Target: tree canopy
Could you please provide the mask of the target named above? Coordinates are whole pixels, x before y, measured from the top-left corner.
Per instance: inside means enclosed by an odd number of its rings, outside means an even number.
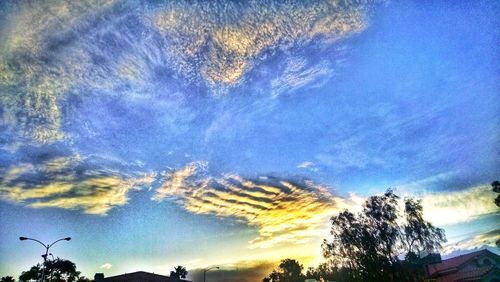
[[[500,181],[495,181],[491,183],[492,189],[492,191],[496,193],[500,193]],[[498,207],[500,207],[500,194],[495,198],[495,202]]]
[[[277,269],[273,270],[271,274],[267,277],[263,279],[263,282],[303,282],[306,277],[302,274],[303,266],[299,262],[293,259],[283,259]]]
[[[48,260],[44,263],[45,269],[44,275],[46,280],[54,282],[62,282],[66,281],[70,282],[77,281],[89,281],[85,278],[80,276],[80,272],[76,270],[76,264],[68,260],[57,258],[53,260]],[[24,281],[37,280],[41,279],[42,275],[43,266],[40,264],[36,264],[38,265],[32,266],[28,271],[23,271],[19,278],[20,281]]]
[[[441,248],[441,243],[446,241],[443,229],[435,227],[423,219],[423,209],[420,201],[409,198],[404,200],[404,210],[402,216],[399,209],[399,198],[391,189],[382,195],[369,197],[366,201],[361,212],[356,214],[346,210],[331,218],[332,227],[330,232],[332,236],[331,240],[324,240],[323,247],[324,256],[333,267],[339,269],[338,273],[344,273],[346,281],[405,281],[415,276],[418,271],[418,261],[422,255],[436,251]],[[402,256],[406,260],[401,260]]]

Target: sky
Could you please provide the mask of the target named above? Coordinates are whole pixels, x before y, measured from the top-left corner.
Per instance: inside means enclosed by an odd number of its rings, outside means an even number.
[[[39,261],[44,248],[34,242],[17,240],[20,235],[48,242],[70,235],[74,239],[55,244],[50,253],[75,262],[84,275],[91,277],[98,271],[108,276],[140,270],[168,274],[179,263],[195,274],[197,269],[220,265],[221,270],[209,273],[218,281],[259,281],[282,258],[296,258],[306,266],[321,262],[321,241],[328,236],[329,218],[342,210],[358,211],[366,198],[392,188],[402,197],[421,198],[426,220],[445,229],[448,240],[442,251],[445,255],[493,245],[500,237],[500,214],[489,184],[500,177],[499,4],[495,1],[129,1],[100,0],[66,1],[26,1],[0,0],[0,276],[17,275]]]

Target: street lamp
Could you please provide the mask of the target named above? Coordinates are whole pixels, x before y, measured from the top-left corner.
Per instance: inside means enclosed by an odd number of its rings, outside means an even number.
[[[207,272],[213,269],[221,269],[217,266],[216,266],[214,267],[213,267],[206,269],[203,270],[203,282],[206,282],[206,272]]]
[[[42,256],[44,260],[44,266],[42,270],[42,274],[41,281],[43,282],[45,277],[45,265],[50,247],[51,247],[58,242],[61,241],[65,240],[66,241],[70,241],[71,239],[71,237],[62,238],[55,241],[50,244],[45,244],[40,241],[36,239],[25,237],[19,237],[19,240],[23,241],[26,240],[31,240],[37,242],[43,246],[46,250],[45,254],[42,254]]]

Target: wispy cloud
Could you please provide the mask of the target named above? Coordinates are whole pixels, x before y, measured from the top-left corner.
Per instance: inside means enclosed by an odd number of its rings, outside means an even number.
[[[289,59],[283,72],[278,75],[279,76],[271,81],[273,96],[277,96],[290,90],[294,91],[306,86],[313,87],[318,87],[327,81],[333,74],[333,66],[327,60],[316,63],[309,63],[303,56],[302,57]]]
[[[298,168],[308,168],[314,165],[314,163],[310,161],[305,161],[303,162],[296,167]]]
[[[36,208],[50,207],[81,210],[90,214],[105,215],[113,207],[125,205],[128,201],[128,195],[131,190],[138,189],[154,181],[154,174],[120,172],[108,169],[101,169],[87,166],[86,161],[77,156],[55,157],[36,164],[23,164],[6,168],[0,172],[0,197],[4,200]]]
[[[408,191],[414,191],[431,190],[435,188],[443,188],[443,186],[449,186],[449,182],[458,176],[460,172],[456,170],[451,171],[441,172],[434,175],[406,183],[400,185],[400,189]]]
[[[0,103],[6,107],[3,120],[23,141],[46,144],[62,140],[68,137],[64,129],[64,118],[60,103],[71,89],[74,93],[114,93],[124,91],[131,96],[151,92],[151,85],[157,83],[159,78],[166,79],[165,73],[172,73],[179,84],[186,83],[206,86],[211,89],[238,84],[252,67],[259,64],[268,51],[288,50],[295,46],[321,39],[327,44],[365,29],[368,5],[355,1],[345,1],[340,4],[329,1],[283,3],[278,1],[263,5],[258,1],[234,2],[196,2],[172,1],[162,4],[121,4],[120,9],[114,9],[116,1],[85,0],[76,2],[44,1],[28,4],[23,1],[7,1],[0,14],[9,24],[3,27],[0,48],[0,88],[5,95],[0,95]],[[301,87],[331,74],[329,63],[325,61],[308,66],[292,63],[282,78],[275,79],[276,89],[281,91],[284,83],[294,87]],[[124,19],[135,24],[125,24]]]
[[[211,214],[223,217],[230,217],[242,220],[248,224],[257,228],[259,236],[249,242],[249,248],[265,248],[284,243],[298,244],[307,242],[312,238],[324,234],[329,216],[333,215],[338,209],[337,205],[341,205],[343,200],[331,194],[327,189],[308,180],[304,180],[297,182],[271,177],[261,177],[254,179],[246,179],[236,175],[226,175],[220,178],[204,177],[196,177],[201,168],[198,164],[194,163],[167,174],[163,185],[157,190],[154,199],[160,201],[166,198],[176,199],[185,209],[195,214]]]
[[[108,270],[112,268],[112,264],[110,263],[105,263],[98,268],[103,269],[104,269]]]
[[[57,48],[58,43],[62,43],[64,37],[71,38],[76,27],[84,19],[97,13],[110,6],[113,1],[102,1],[87,0],[79,2],[41,1],[28,5],[21,1],[7,1],[2,10],[11,12],[7,15],[3,15],[9,20],[10,24],[3,29],[2,40],[0,47],[0,87],[3,93],[8,93],[17,86],[23,89],[22,95],[0,95],[0,103],[6,106],[4,115],[8,117],[9,123],[20,130],[19,134],[23,137],[42,143],[49,143],[61,139],[65,136],[61,130],[61,113],[58,103],[58,98],[76,82],[76,74],[82,70],[82,63],[85,58],[83,53],[78,51],[69,56]],[[54,57],[54,49],[64,59],[60,61]]]
[[[499,212],[498,207],[494,204],[495,193],[491,191],[491,187],[488,185],[480,185],[459,191],[443,191],[425,194],[422,197],[422,203],[424,210],[424,217],[428,220],[437,225],[448,225],[473,220],[481,216]]]
[[[488,247],[496,247],[496,242],[500,240],[500,229],[496,229],[482,234],[477,234],[473,236],[455,243],[451,244],[445,246],[443,252],[446,254],[451,253],[455,251],[467,250],[474,249],[487,246]]]
[[[182,72],[189,72],[196,76],[202,76],[209,84],[234,84],[239,82],[244,74],[255,63],[253,59],[257,58],[264,50],[273,49],[288,49],[299,42],[303,44],[317,37],[322,36],[329,39],[338,39],[350,33],[362,30],[366,26],[365,18],[366,6],[361,5],[357,2],[344,2],[346,5],[337,5],[333,2],[323,1],[305,4],[304,2],[286,3],[275,2],[264,5],[257,1],[249,1],[244,5],[229,2],[208,4],[203,2],[193,5],[182,2],[174,3],[161,10],[151,20],[161,33],[170,38],[185,38],[173,42],[169,51],[176,55],[175,63]],[[208,54],[203,53],[208,47]],[[196,63],[192,64],[193,59]]]

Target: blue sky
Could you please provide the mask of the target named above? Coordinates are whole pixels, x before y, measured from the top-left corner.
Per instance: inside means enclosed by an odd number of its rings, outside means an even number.
[[[499,176],[498,21],[498,4],[493,1],[468,1],[452,2],[411,1],[361,4],[354,1],[314,1],[303,3],[216,1],[212,3],[88,1],[78,3],[53,1],[3,1],[0,5],[0,236],[0,275],[16,275],[38,261],[36,246],[17,241],[22,234],[48,241],[69,235],[75,239],[58,244],[53,254],[74,260],[86,276],[103,270],[108,275],[142,269],[167,274],[175,264],[188,265],[188,270],[218,264],[234,269],[235,265],[265,266],[292,255],[309,264],[320,260],[320,241],[328,235],[328,217],[345,208],[356,210],[363,199],[393,186],[400,195],[422,197],[427,219],[446,229],[450,244],[444,248],[447,253],[491,244],[499,238],[498,211],[488,185]]]

